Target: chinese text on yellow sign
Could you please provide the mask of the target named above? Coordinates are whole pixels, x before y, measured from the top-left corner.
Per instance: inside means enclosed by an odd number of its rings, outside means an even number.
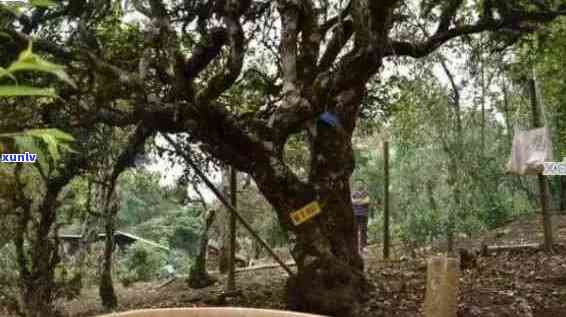
[[[310,203],[298,210],[291,213],[290,216],[295,226],[297,226],[312,218],[321,212],[320,204],[316,201]]]

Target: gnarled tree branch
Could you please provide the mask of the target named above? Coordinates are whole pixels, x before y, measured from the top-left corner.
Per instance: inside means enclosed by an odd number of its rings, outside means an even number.
[[[529,32],[535,30],[529,25],[525,23],[542,23],[551,21],[562,15],[566,15],[566,12],[559,11],[523,12],[516,11],[498,19],[482,18],[475,23],[456,27],[445,30],[439,28],[437,33],[420,42],[411,42],[390,40],[390,44],[385,52],[385,56],[408,56],[416,58],[424,57],[433,52],[443,44],[455,38],[466,35],[488,31],[495,31],[505,29],[509,29],[520,30]]]

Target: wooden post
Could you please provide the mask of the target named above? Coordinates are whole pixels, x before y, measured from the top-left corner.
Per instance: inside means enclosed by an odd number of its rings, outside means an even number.
[[[547,180],[545,176],[541,174],[537,174],[538,181],[542,214],[544,237],[544,249],[548,252],[552,251],[553,247],[552,216],[549,210],[549,189]],[[532,125],[534,129],[542,126],[538,106],[536,83],[533,76],[528,82],[531,103]]]
[[[230,246],[229,263],[229,267],[227,283],[227,290],[232,291],[236,289],[235,280],[235,260],[236,238],[236,217],[233,212],[230,215],[230,222],[229,226],[230,230]],[[231,167],[230,170],[230,193],[231,203],[234,208],[237,208],[237,172],[235,168]]]
[[[384,165],[384,217],[383,240],[383,259],[389,259],[390,253],[390,239],[389,222],[390,218],[389,201],[389,145],[388,141],[384,141],[383,145]]]
[[[460,270],[460,261],[456,258],[450,258],[443,256],[429,258],[427,268],[427,279],[424,309],[424,317],[457,317],[459,280]]]

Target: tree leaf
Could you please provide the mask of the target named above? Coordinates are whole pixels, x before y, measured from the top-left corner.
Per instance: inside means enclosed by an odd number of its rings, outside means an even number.
[[[8,11],[18,18],[21,16],[21,6],[16,3],[12,3],[14,4],[3,5],[5,4],[0,4],[0,10],[4,10]]]
[[[30,0],[30,4],[33,6],[38,7],[49,7],[56,6],[56,3],[52,1],[48,0]]]
[[[53,160],[55,161],[59,160],[61,155],[59,151],[58,142],[56,138],[49,134],[44,134],[41,138],[42,141],[46,143],[47,147],[47,150]]]
[[[14,62],[8,67],[7,72],[12,73],[19,71],[36,71],[50,73],[56,76],[61,80],[72,86],[73,88],[77,88],[75,84],[69,76],[64,70],[64,66],[59,65],[49,62],[37,55],[32,52],[32,46],[31,41],[28,49],[24,50],[19,56],[18,60]]]
[[[16,137],[14,137],[14,144],[16,149],[21,149],[27,151],[33,152],[35,153],[40,152],[38,148],[34,138],[33,137],[28,135],[23,134]]]
[[[1,67],[0,68],[0,78],[7,76],[13,80],[13,81],[17,83],[17,81],[15,77],[9,72],[5,69]]]
[[[69,134],[57,129],[34,129],[26,132],[26,134],[37,137],[41,137],[45,135],[49,135],[63,142],[70,142],[74,141],[74,137]]]
[[[9,34],[5,32],[0,32],[0,38],[6,38],[7,41],[9,41],[13,40],[12,36]],[[0,5],[0,9],[2,8]]]
[[[55,89],[51,88],[38,88],[26,86],[16,85],[8,85],[4,86],[0,86],[0,97],[6,97],[29,96],[40,96],[57,97]]]
[[[23,132],[15,133],[8,133],[0,134],[0,138],[10,138],[14,140],[15,150],[22,152],[26,151],[38,154],[38,155],[44,159],[39,163],[45,163],[47,158],[49,158],[54,162],[58,161],[61,157],[61,152],[69,152],[76,153],[76,151],[71,148],[69,144],[74,141],[73,136],[57,129],[34,129]]]

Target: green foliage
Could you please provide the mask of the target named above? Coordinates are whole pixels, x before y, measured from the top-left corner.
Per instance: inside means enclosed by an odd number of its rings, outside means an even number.
[[[383,208],[384,190],[383,178],[384,176],[382,152],[381,150],[382,144],[374,141],[380,141],[379,137],[375,136],[367,138],[365,141],[369,143],[367,147],[354,149],[354,154],[356,162],[356,168],[354,173],[352,176],[352,184],[354,184],[358,181],[360,181],[366,185],[371,203],[369,209],[369,213],[370,217],[379,217]]]
[[[61,205],[58,209],[58,219],[61,224],[66,226],[63,230],[67,233],[77,233],[83,230],[82,226],[87,217],[93,217],[93,215],[89,215],[88,212],[92,212],[95,203],[91,193],[91,199],[89,202],[89,186],[91,187],[91,191],[93,191],[92,184],[89,185],[89,178],[84,176],[82,177],[76,177],[63,191],[60,196]]]
[[[13,74],[23,71],[33,71],[51,74],[73,87],[76,87],[74,83],[64,69],[64,66],[54,64],[40,57],[40,56],[32,52],[32,42],[30,41],[27,49],[21,52],[17,60],[12,63],[7,69],[0,68],[0,79],[3,77],[8,77],[17,83],[17,81]],[[12,97],[17,95],[17,91],[21,91],[25,95],[39,96],[43,95],[47,92],[51,96],[55,96],[54,91],[51,89],[36,88],[24,86],[18,89],[18,86],[4,86],[4,89],[0,93],[0,97]],[[11,87],[13,90],[8,89]]]
[[[49,157],[54,163],[60,159],[60,150],[72,151],[69,145],[74,139],[72,136],[57,129],[36,129],[15,133],[6,133],[0,134],[0,151],[5,150],[11,139],[14,150],[35,152],[41,157],[40,164],[47,164],[46,159]],[[15,73],[23,71],[34,71],[52,74],[68,84],[74,87],[76,86],[64,70],[63,66],[49,62],[32,52],[32,42],[29,42],[28,48],[19,54],[19,58],[6,69],[0,67],[0,79],[6,76],[17,83]],[[39,96],[56,97],[54,88],[40,88],[18,85],[0,85],[0,97],[33,96]],[[38,5],[48,5],[50,1],[38,1]]]
[[[139,169],[125,171],[121,176],[119,180],[121,201],[118,216],[118,227],[127,229],[138,225],[153,218],[159,217],[180,206],[165,198],[165,190],[160,187],[159,182],[159,175]]]
[[[33,6],[38,7],[51,7],[56,5],[56,3],[50,0],[30,0],[30,4]]]
[[[454,226],[456,233],[464,233],[469,236],[477,234],[483,230],[498,227],[516,216],[532,211],[534,207],[514,179],[504,174],[504,167],[509,154],[509,141],[502,132],[504,128],[493,112],[486,112],[486,147],[484,156],[480,152],[480,125],[478,119],[481,115],[479,109],[465,106],[461,111],[463,130],[462,147],[465,151],[461,159],[456,165],[456,171],[453,175],[450,170],[459,147],[455,126],[455,116],[449,95],[431,73],[427,73],[426,67],[420,67],[421,71],[414,74],[414,78],[397,78],[394,83],[402,92],[390,107],[392,111],[387,132],[390,136],[390,185],[391,229],[393,237],[409,243],[414,246],[445,238],[451,216],[455,219]],[[380,204],[383,200],[383,165],[382,142],[385,133],[363,135],[355,140],[356,169],[353,175],[353,183],[361,179],[367,185],[371,201],[369,234],[371,240],[380,240],[382,236],[383,220]],[[455,201],[455,190],[459,190],[459,205]]]
[[[61,156],[61,150],[71,152],[75,152],[70,145],[75,139],[70,135],[57,129],[34,129],[19,133],[10,133],[0,134],[0,138],[12,138],[14,141],[15,148],[19,150],[27,150],[39,153],[40,154],[49,154],[54,161],[59,160]]]
[[[200,237],[200,233],[203,229],[202,218],[198,215],[192,216],[186,211],[182,211],[176,218],[177,220],[171,225],[172,231],[168,241],[171,248],[180,249],[186,251],[191,256],[197,256]]]
[[[442,233],[445,232],[442,216],[438,210],[423,208],[423,209],[414,211],[409,213],[406,221],[402,222],[399,229],[399,236],[402,241],[412,242],[416,245],[422,245],[425,243],[430,242],[436,239],[442,238]]]
[[[175,274],[180,275],[188,276],[192,265],[194,260],[194,256],[187,255],[187,253],[181,250],[172,249],[169,254],[167,263],[172,266],[175,270]],[[167,273],[162,271],[159,273],[161,274]]]
[[[169,209],[168,212],[139,224],[135,228],[135,232],[140,235],[158,242],[164,245],[168,245],[170,248],[182,250],[189,255],[194,256],[196,255],[198,248],[199,234],[202,229],[202,221],[199,214],[195,214],[196,210],[188,208],[180,208],[175,210]]]
[[[20,71],[34,71],[52,74],[64,82],[65,82],[73,87],[76,87],[74,83],[64,70],[64,66],[54,64],[42,58],[38,55],[32,52],[32,42],[30,42],[29,47],[20,54],[18,60],[11,64],[6,70],[7,73],[13,74]]]
[[[159,175],[140,168],[127,170],[120,177],[117,184],[120,198],[120,209],[117,215],[117,230],[129,232],[171,248],[171,253],[167,256],[163,250],[143,244],[127,250],[126,254],[116,253],[115,258],[118,263],[116,267],[118,279],[126,284],[142,280],[153,279],[158,275],[165,261],[174,266],[176,271],[180,274],[188,274],[192,259],[196,254],[203,223],[200,209],[186,207],[180,204],[179,197],[184,188],[162,188],[159,184]],[[81,232],[86,216],[89,177],[82,177],[74,180],[61,195],[62,204],[58,211],[58,219],[60,224],[65,226],[63,232]],[[87,283],[97,283],[92,271],[87,269],[84,278]],[[96,254],[94,259],[87,258],[85,268],[96,263]],[[95,208],[97,196],[92,195],[91,208]],[[159,265],[155,265],[156,259],[159,259]],[[90,220],[93,225],[98,222]],[[92,214],[88,217],[96,216]]]
[[[149,281],[158,277],[161,269],[166,263],[166,258],[162,251],[148,246],[141,242],[136,242],[135,244],[128,248],[127,255],[120,264],[117,272],[119,279],[126,283],[130,282]]]
[[[138,169],[125,172],[119,179],[121,201],[118,216],[118,227],[125,230],[130,230],[143,237],[180,250],[190,255],[196,255],[199,237],[203,225],[202,220],[201,209],[185,207],[179,203],[179,191],[186,191],[183,187],[176,189],[162,188],[159,184],[159,176],[143,170]]]
[[[41,96],[48,97],[57,97],[55,89],[51,88],[36,88],[27,86],[15,85],[5,85],[0,87],[0,97],[17,97],[30,96],[37,97]]]
[[[47,170],[48,164],[53,164],[59,161],[63,152],[77,152],[72,149],[71,144],[74,140],[72,136],[57,129],[33,129],[17,133],[8,133],[0,134],[0,151],[29,152],[37,154],[37,162],[41,165],[43,170]]]
[[[285,232],[281,229],[277,215],[271,206],[259,192],[256,186],[251,184],[244,188],[241,184],[238,194],[238,210],[245,219],[256,231],[261,236],[273,247],[285,246],[288,240]],[[245,237],[249,237],[249,233],[242,228],[242,226],[238,226],[239,228],[238,236],[241,238]],[[217,217],[221,217],[223,215],[217,215]]]
[[[525,47],[520,56],[521,58],[517,70],[519,74],[526,75],[534,67],[536,71],[538,86],[542,95],[542,105],[545,116],[545,122],[552,130],[553,142],[555,146],[555,159],[566,157],[566,91],[563,79],[566,67],[566,62],[564,58],[564,52],[566,49],[566,41],[563,36],[566,29],[566,21],[562,18],[551,25],[553,26],[548,28],[536,36],[535,43],[530,47]]]

